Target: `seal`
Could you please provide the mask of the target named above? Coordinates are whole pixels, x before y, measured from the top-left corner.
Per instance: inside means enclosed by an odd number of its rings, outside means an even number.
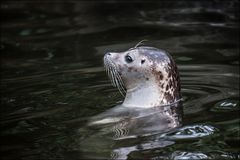
[[[135,47],[128,50],[124,52],[119,53],[113,52],[106,53],[104,57],[104,61],[105,67],[111,80],[113,85],[117,87],[123,95],[126,90],[126,96],[124,100],[123,105],[129,107],[134,107],[149,108],[157,106],[169,105],[178,101],[181,99],[180,82],[178,70],[176,65],[173,59],[170,54],[163,50],[158,49],[153,47],[141,46],[143,47]]]
[[[89,130],[88,135],[82,140],[81,138],[81,146],[84,148],[89,145],[91,152],[86,154],[92,155],[92,148],[97,144],[101,144],[101,150],[110,150],[112,159],[127,159],[129,154],[140,149],[142,150],[146,150],[156,146],[161,147],[174,144],[175,142],[162,137],[164,134],[174,130],[181,126],[182,122],[181,88],[179,75],[177,67],[172,57],[166,51],[152,47],[138,45],[123,52],[109,52],[104,55],[104,65],[113,85],[118,88],[120,92],[125,98],[122,104],[116,106],[104,112],[90,118],[87,126]],[[131,147],[123,147],[122,143],[118,144],[122,139],[127,140],[134,139]],[[90,142],[94,142],[94,146],[91,146]],[[136,145],[137,141],[140,141],[140,144]],[[91,136],[90,131],[94,132]],[[139,140],[141,137],[145,140]],[[151,137],[149,139],[143,137]]]
[[[117,87],[122,95],[126,94],[125,98],[122,104],[115,107],[103,113],[92,118],[90,125],[97,124],[105,124],[122,122],[123,120],[127,120],[127,122],[121,123],[120,126],[129,127],[134,120],[134,126],[142,120],[146,121],[146,117],[152,121],[147,124],[150,126],[158,125],[162,122],[161,130],[169,128],[173,128],[181,124],[181,108],[179,104],[181,100],[181,91],[179,73],[176,64],[170,54],[163,50],[152,47],[144,46],[135,46],[135,47],[123,52],[109,52],[104,55],[104,65],[109,76],[113,86]],[[158,124],[154,124],[157,120]]]

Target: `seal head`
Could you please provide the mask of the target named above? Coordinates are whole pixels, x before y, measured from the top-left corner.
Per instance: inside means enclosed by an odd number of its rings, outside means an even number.
[[[105,54],[104,59],[104,63],[105,67],[114,86],[118,87],[118,88],[123,95],[126,90],[126,95],[124,101],[122,105],[128,107],[134,107],[147,108],[165,105],[169,105],[178,101],[181,99],[180,82],[178,70],[176,65],[172,57],[166,51],[152,47],[142,46],[138,47],[132,48],[124,52],[110,52]]]

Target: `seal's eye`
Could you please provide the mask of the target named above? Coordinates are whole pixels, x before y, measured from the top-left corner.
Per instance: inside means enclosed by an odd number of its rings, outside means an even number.
[[[131,63],[133,60],[131,56],[127,55],[125,56],[125,60],[127,63]]]

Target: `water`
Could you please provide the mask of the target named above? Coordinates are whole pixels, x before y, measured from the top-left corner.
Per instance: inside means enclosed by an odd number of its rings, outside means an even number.
[[[239,41],[239,1],[215,2],[211,1],[197,2],[178,1],[174,3],[168,2],[157,3],[153,2],[145,3],[116,3],[112,2],[98,3],[83,2],[79,3],[29,3],[5,2],[1,4],[1,10],[4,15],[1,27],[1,144],[1,159],[57,159],[106,158],[148,158],[152,159],[207,158],[240,158],[239,149],[240,130],[239,125]],[[122,102],[123,98],[117,90],[111,86],[103,67],[102,59],[105,52],[110,51],[122,51],[134,46],[138,41],[147,39],[147,44],[169,51],[176,61],[180,72],[182,88],[184,113],[183,126],[176,130],[162,134],[151,134],[142,137],[113,140],[111,136],[99,130],[89,130],[85,128],[86,118],[100,113]]]

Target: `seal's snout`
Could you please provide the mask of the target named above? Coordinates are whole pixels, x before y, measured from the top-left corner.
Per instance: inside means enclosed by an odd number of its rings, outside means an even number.
[[[105,52],[104,59],[104,65],[107,73],[113,85],[113,86],[117,87],[122,95],[124,96],[125,91],[126,93],[124,86],[123,81],[121,77],[120,72],[119,72],[117,64],[115,63],[116,57],[118,53],[112,52],[107,52],[106,54]]]
[[[108,60],[110,59],[112,54],[110,53],[112,52],[108,52],[104,55],[104,59],[105,63],[106,61],[110,61]]]
[[[114,60],[118,57],[118,53],[114,52],[107,52],[106,54],[105,52],[104,58],[109,59],[107,60],[116,61]]]
[[[106,59],[112,58],[113,54],[114,53],[108,52],[104,55],[104,58],[108,58]]]
[[[104,56],[104,58],[110,57],[111,55],[110,51],[109,53],[108,51]]]

